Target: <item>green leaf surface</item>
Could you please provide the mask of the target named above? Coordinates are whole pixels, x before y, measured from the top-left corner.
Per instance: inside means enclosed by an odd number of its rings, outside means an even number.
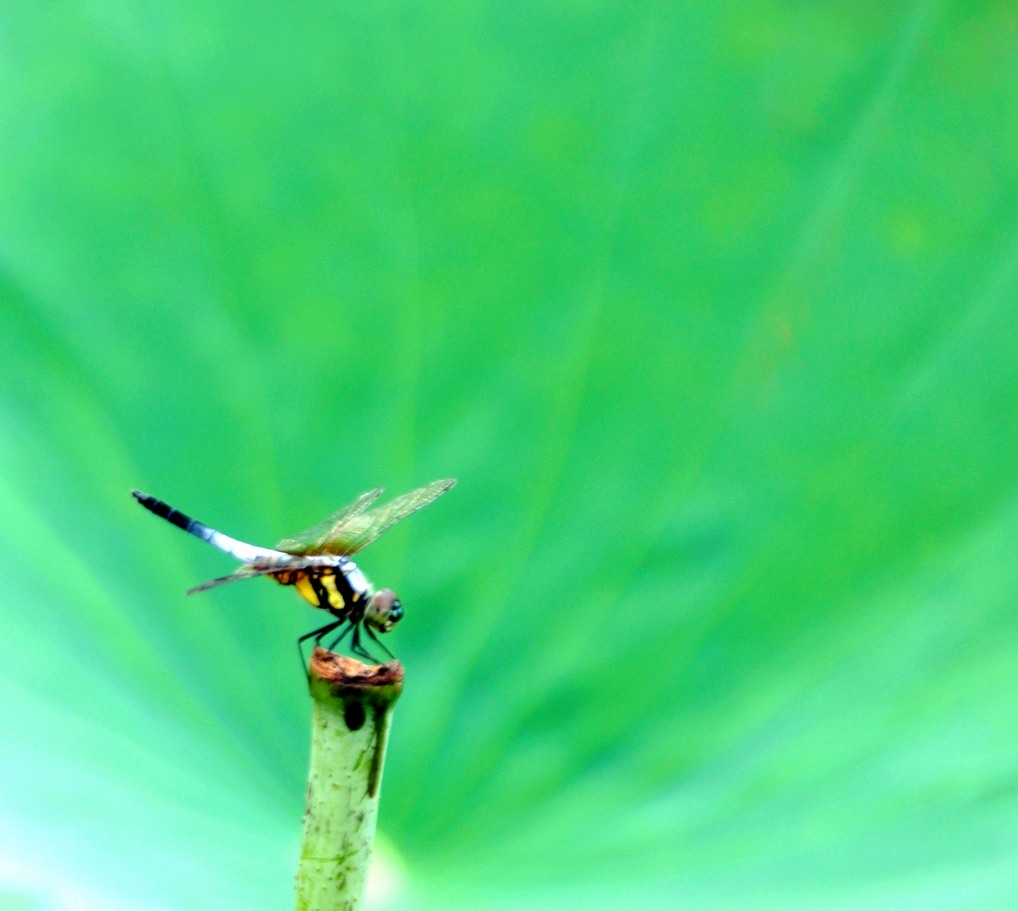
[[[186,588],[232,570],[229,559],[139,510],[128,492],[137,486],[239,538],[269,547],[379,484],[392,496],[439,477],[459,477],[459,487],[368,548],[358,561],[373,580],[400,592],[408,614],[387,641],[407,667],[407,687],[395,717],[381,808],[382,846],[369,904],[376,909],[646,908],[738,911],[1012,909],[1018,905],[1018,265],[1018,121],[1013,117],[1018,21],[1007,3],[720,3],[236,4],[9,4],[0,33],[0,716],[0,908],[158,911],[290,908],[306,773],[309,706],[292,642],[320,619],[288,591],[258,580],[185,599]]]

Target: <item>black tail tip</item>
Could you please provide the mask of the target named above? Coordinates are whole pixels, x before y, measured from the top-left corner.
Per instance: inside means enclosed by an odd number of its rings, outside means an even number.
[[[154,511],[154,507],[161,502],[156,498],[137,489],[131,491],[132,495],[142,506],[151,511]]]

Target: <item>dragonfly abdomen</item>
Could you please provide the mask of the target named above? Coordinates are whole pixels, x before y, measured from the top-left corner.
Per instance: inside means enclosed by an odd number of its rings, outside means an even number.
[[[275,550],[259,547],[245,543],[224,534],[172,507],[167,502],[136,490],[132,494],[140,504],[156,515],[165,519],[176,526],[244,562],[253,562],[288,558],[287,554]]]

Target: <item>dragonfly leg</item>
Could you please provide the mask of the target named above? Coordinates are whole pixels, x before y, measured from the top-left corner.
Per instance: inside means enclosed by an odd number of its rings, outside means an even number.
[[[346,636],[353,628],[354,630],[356,625],[352,624],[345,629],[329,644],[328,649],[329,651],[333,651],[336,647]]]
[[[379,646],[391,660],[395,660],[395,656],[393,654],[378,638],[370,627],[365,626],[365,631],[371,640]]]
[[[307,662],[304,655],[303,648],[303,643],[310,638],[314,638],[316,646],[320,644],[323,637],[346,621],[344,620],[337,620],[300,637],[297,642],[302,667],[307,668]]]
[[[380,663],[374,656],[370,654],[360,642],[360,626],[359,624],[354,627],[354,631],[351,645],[351,649],[357,656],[365,659],[374,664]]]

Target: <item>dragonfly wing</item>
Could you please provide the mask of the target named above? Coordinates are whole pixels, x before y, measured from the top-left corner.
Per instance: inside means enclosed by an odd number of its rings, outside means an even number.
[[[384,532],[409,515],[435,500],[455,485],[456,479],[446,479],[433,482],[402,495],[365,515],[360,513],[344,522],[338,531],[322,544],[322,552],[343,556],[348,556],[364,548]]]
[[[216,578],[189,589],[186,594],[191,595],[225,584],[243,580],[263,573],[263,571],[257,571],[253,567],[243,566],[232,573],[226,576]]]
[[[228,575],[210,580],[188,590],[186,594],[191,595],[222,585],[267,574],[305,569],[320,565],[310,560],[301,559],[298,555],[291,559],[283,560],[276,560],[268,563],[246,564]]]
[[[284,539],[276,545],[276,549],[292,554],[318,554],[328,552],[327,543],[342,534],[344,528],[367,510],[378,498],[382,492],[383,488],[377,488],[362,494],[352,502],[313,527],[296,535]]]

